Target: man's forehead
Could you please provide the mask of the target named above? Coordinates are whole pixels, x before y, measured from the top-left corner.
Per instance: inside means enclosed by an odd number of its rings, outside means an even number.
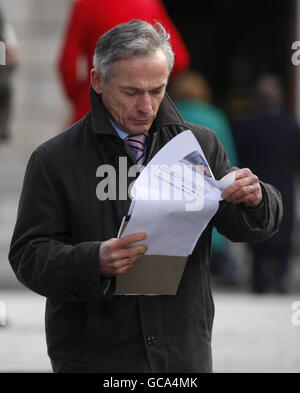
[[[128,82],[129,83],[120,84],[120,88],[123,90],[126,90],[141,91],[141,92],[146,91],[150,88],[152,90],[158,90],[162,89],[166,86],[167,82],[159,83],[155,84],[145,87],[139,84],[132,83]]]

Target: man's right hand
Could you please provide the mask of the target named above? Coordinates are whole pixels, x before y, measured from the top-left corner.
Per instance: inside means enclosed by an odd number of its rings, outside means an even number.
[[[147,236],[146,233],[141,232],[128,235],[118,239],[114,238],[108,240],[102,243],[99,250],[100,274],[103,276],[114,276],[125,272],[132,267],[134,262],[139,258],[144,255],[147,250],[147,246],[143,245],[129,246],[132,244],[142,240],[145,240]]]

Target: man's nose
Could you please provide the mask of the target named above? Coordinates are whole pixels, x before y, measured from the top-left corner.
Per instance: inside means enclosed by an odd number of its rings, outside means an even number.
[[[149,94],[150,93],[144,93],[144,94],[140,96],[140,98],[138,102],[137,109],[142,112],[145,113],[153,112],[152,111],[152,105],[151,98]]]

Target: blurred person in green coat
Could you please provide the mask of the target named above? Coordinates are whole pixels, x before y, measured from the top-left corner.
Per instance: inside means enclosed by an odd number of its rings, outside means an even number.
[[[184,120],[210,128],[214,131],[225,148],[232,166],[238,166],[238,162],[236,150],[229,122],[225,113],[219,108],[212,104],[212,93],[211,88],[207,80],[200,73],[193,71],[187,71],[177,76],[169,83],[168,92]],[[222,279],[223,283],[233,285],[237,283],[237,278],[236,265],[229,253],[229,240],[224,237],[214,228],[213,233],[212,250],[211,271]]]

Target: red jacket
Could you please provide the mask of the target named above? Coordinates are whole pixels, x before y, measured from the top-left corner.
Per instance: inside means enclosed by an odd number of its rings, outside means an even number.
[[[101,35],[116,25],[137,18],[151,23],[155,20],[160,22],[171,36],[171,42],[175,55],[175,63],[173,73],[178,73],[188,68],[190,60],[188,52],[179,33],[167,13],[161,0],[75,0],[65,34],[64,40],[59,57],[58,68],[65,93],[73,105],[73,112],[70,124],[82,118],[90,109],[89,92],[89,72],[92,66],[94,50],[98,39]]]

